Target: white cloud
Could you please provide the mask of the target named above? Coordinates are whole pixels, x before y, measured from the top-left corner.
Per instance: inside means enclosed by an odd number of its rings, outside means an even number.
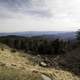
[[[68,1],[64,0],[31,0],[27,3],[24,3],[24,5],[22,5],[23,4],[21,0],[19,1],[21,1],[21,5],[23,6],[18,6],[17,8],[13,8],[5,7],[2,3],[2,6],[0,6],[0,31],[26,31],[39,30],[37,31],[44,30],[50,31],[55,30],[57,31],[62,30],[60,31],[64,30],[66,31],[67,30],[76,30],[80,28],[80,1],[78,0],[66,0]],[[18,1],[20,0],[18,0],[16,0]],[[25,1],[27,0],[23,0]],[[28,7],[27,5],[28,3]]]

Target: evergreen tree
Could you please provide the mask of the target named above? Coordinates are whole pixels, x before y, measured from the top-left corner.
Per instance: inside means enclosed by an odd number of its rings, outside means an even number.
[[[78,30],[77,33],[77,40],[80,45],[80,30]]]

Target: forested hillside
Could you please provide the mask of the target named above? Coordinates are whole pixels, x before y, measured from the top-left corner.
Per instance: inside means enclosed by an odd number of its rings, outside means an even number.
[[[12,35],[10,36],[8,36],[0,37],[0,42],[1,42],[8,45],[9,46],[16,49],[23,50],[26,52],[30,52],[34,54],[50,54],[48,55],[52,54],[51,55],[55,54],[55,55],[59,54],[63,54],[67,52],[69,50],[70,50],[76,46],[75,43],[74,43],[69,40],[68,41],[60,39],[55,39],[51,40],[42,38],[37,38],[33,37],[29,38],[31,37],[24,37]]]

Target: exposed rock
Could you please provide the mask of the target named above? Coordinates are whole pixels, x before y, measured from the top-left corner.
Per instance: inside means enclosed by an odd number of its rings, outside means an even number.
[[[44,80],[53,80],[47,76],[43,74],[41,75],[43,79]]]
[[[58,80],[53,77],[54,78],[52,78],[44,74],[43,74],[40,76],[44,79],[42,80]]]
[[[43,67],[47,67],[47,64],[44,62],[40,62],[40,64],[39,65]]]

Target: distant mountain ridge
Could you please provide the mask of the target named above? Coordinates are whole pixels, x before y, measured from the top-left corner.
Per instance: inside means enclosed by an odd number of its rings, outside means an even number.
[[[4,36],[13,35],[27,37],[35,37],[39,38],[37,37],[41,38],[39,37],[51,39],[55,38],[66,39],[71,39],[69,40],[77,38],[76,37],[76,32],[70,32],[56,31],[28,31],[26,32],[22,32],[8,33],[0,33],[0,36]]]

